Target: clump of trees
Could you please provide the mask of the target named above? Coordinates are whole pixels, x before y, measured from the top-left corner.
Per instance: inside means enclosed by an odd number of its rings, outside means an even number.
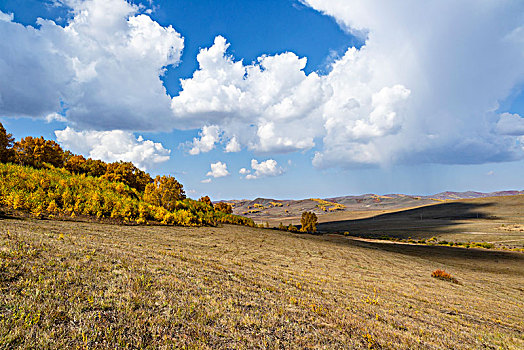
[[[316,226],[318,219],[315,213],[311,212],[303,212],[301,218],[301,227],[300,231],[305,232],[316,232]]]
[[[213,207],[212,201],[211,200],[209,196],[203,196],[197,201],[204,203],[209,206]]]
[[[228,214],[232,214],[233,210],[232,206],[229,204],[224,202],[220,202],[215,204],[215,209],[224,213]]]
[[[0,122],[0,205],[11,209],[29,212],[37,217],[70,215],[71,216],[82,215],[117,219],[127,222],[135,222],[139,224],[154,222],[169,225],[193,226],[226,223],[254,226],[252,219],[232,215],[231,207],[220,205],[215,209],[207,195],[198,201],[187,198],[182,185],[173,176],[158,176],[153,180],[149,174],[139,169],[130,162],[120,162],[107,163],[78,155],[63,150],[56,142],[40,138],[26,137],[16,143]]]
[[[74,154],[69,151],[64,151],[59,144],[51,140],[46,140],[42,137],[35,137],[29,136],[15,142],[12,134],[8,133],[0,122],[0,162],[5,163],[12,163],[39,169],[48,167],[61,168],[68,170],[71,174],[82,174],[95,177],[102,177],[112,182],[121,182],[131,187],[136,189],[140,192],[144,191],[146,186],[153,181],[150,175],[136,167],[133,163],[120,161],[111,163],[107,163],[100,160],[95,160],[90,158],[86,159],[83,156]]]
[[[42,137],[34,138],[29,136],[17,142],[15,142],[12,149],[14,153],[14,161],[19,164],[36,168],[42,168],[46,163],[56,167],[63,167],[65,155],[59,144],[51,140],[46,140]]]
[[[166,209],[169,211],[173,211],[177,209],[177,202],[186,198],[186,196],[182,186],[173,176],[156,176],[155,181],[146,185],[143,198],[146,202]]]

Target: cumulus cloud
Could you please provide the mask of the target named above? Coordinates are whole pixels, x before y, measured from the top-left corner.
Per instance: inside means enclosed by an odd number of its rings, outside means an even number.
[[[192,155],[197,155],[201,153],[205,153],[210,151],[215,148],[215,144],[220,141],[220,137],[219,128],[216,126],[204,126],[199,134],[199,138],[194,138],[192,143],[190,144],[191,148],[188,153]]]
[[[225,148],[225,152],[227,153],[240,152],[241,150],[241,146],[236,137],[234,137],[230,139]]]
[[[182,90],[172,101],[172,108],[176,119],[185,124],[194,127],[200,127],[204,124],[217,125],[224,134],[224,139],[230,140],[225,151],[236,151],[243,145],[252,150],[267,152],[280,152],[293,151],[311,148],[314,144],[313,137],[316,128],[321,126],[320,120],[311,116],[309,112],[315,109],[322,96],[320,80],[316,73],[306,75],[303,70],[307,60],[289,52],[273,56],[262,56],[253,64],[245,65],[240,61],[236,61],[225,53],[229,45],[223,37],[217,36],[212,47],[202,49],[197,57],[199,68],[190,79],[181,80]]]
[[[256,159],[251,159],[251,171],[245,168],[241,168],[239,171],[240,174],[245,176],[245,179],[256,179],[262,177],[270,177],[282,175],[284,171],[278,164],[275,160],[271,159],[266,160],[259,163]]]
[[[218,178],[227,176],[231,173],[228,172],[226,163],[223,163],[219,161],[210,165],[211,169],[206,175],[206,176],[210,176],[214,178]]]
[[[104,131],[83,131],[79,132],[74,130],[67,126],[64,130],[56,130],[55,133],[57,140],[61,145],[75,153],[78,153],[94,159],[100,159],[107,162],[121,161],[131,161],[138,167],[145,170],[152,168],[157,164],[164,162],[170,159],[170,150],[164,148],[161,143],[156,143],[150,140],[144,140],[140,135],[137,139],[132,133],[120,130]]]
[[[0,115],[17,117],[24,116],[43,118],[65,110],[65,116],[70,123],[79,127],[88,127],[92,129],[159,130],[168,126],[173,127],[170,100],[160,78],[167,66],[178,64],[183,46],[183,39],[171,26],[163,27],[141,12],[141,7],[133,5],[124,0],[70,0],[59,2],[71,7],[72,17],[64,28],[50,20],[37,19],[38,29],[13,22],[13,16],[0,12],[0,73],[5,84],[0,84]]]
[[[497,123],[496,128],[497,132],[503,135],[508,135],[519,136],[524,135],[524,118],[517,114],[504,113],[500,115],[500,118]]]
[[[442,1],[430,4],[414,0],[403,1],[303,0],[304,4],[335,18],[341,27],[366,40],[362,48],[348,48],[343,56],[333,61],[327,75],[305,74],[306,58],[287,52],[272,56],[263,55],[251,64],[236,60],[226,52],[230,44],[219,35],[212,46],[201,50],[197,58],[199,66],[191,78],[182,81],[182,92],[171,100],[176,121],[189,126],[217,125],[226,140],[235,139],[239,146],[258,152],[291,152],[317,148],[313,164],[319,167],[401,163],[476,163],[522,159],[522,149],[513,134],[501,133],[502,124],[497,128],[497,108],[524,79],[524,41],[522,37],[522,17],[514,14],[524,12],[524,3],[515,1]]]
[[[14,17],[15,16],[11,13],[3,13],[1,10],[0,13],[0,21],[10,22],[13,21]]]

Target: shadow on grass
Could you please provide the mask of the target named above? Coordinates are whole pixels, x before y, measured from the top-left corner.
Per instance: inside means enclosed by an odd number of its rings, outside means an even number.
[[[324,232],[341,232],[348,231],[360,235],[363,233],[370,237],[377,237],[385,234],[396,237],[404,238],[416,231],[418,238],[428,238],[432,236],[434,232],[451,232],[453,227],[461,224],[465,221],[484,220],[493,220],[500,219],[496,216],[492,215],[486,213],[486,209],[496,204],[494,203],[477,203],[451,202],[398,211],[393,213],[380,214],[369,218],[361,219],[335,221],[320,223],[317,226],[319,231]]]
[[[20,220],[23,218],[16,216],[15,216],[0,209],[0,220],[7,220],[5,219],[14,220]]]
[[[435,264],[435,268],[439,268],[443,265],[465,267],[472,270],[515,275],[524,276],[524,254],[517,252],[471,248],[454,247],[435,245],[427,245],[405,244],[389,241],[380,242],[365,240],[353,237],[345,237],[338,235],[325,235],[323,238],[337,244],[348,244],[366,249],[390,252],[431,261]]]

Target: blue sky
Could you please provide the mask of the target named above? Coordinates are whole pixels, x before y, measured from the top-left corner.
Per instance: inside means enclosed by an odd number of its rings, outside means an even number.
[[[98,0],[28,1],[0,0],[0,34],[5,39],[0,45],[0,121],[18,139],[30,135],[53,139],[75,152],[109,161],[129,159],[154,174],[175,174],[193,198],[207,193],[214,199],[267,197],[280,198],[326,197],[362,193],[398,193],[429,194],[447,190],[489,191],[521,188],[524,165],[524,5],[518,1],[488,1],[480,7],[472,0],[457,4],[447,1],[429,6],[415,1],[399,2],[338,0],[150,1]]]

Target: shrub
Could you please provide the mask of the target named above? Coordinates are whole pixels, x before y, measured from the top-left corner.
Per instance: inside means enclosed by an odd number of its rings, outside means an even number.
[[[443,280],[448,281],[455,283],[458,283],[458,280],[452,276],[448,273],[443,270],[438,269],[434,271],[433,271],[431,275],[432,277]]]
[[[289,226],[287,228],[288,231],[291,232],[297,232],[299,231],[297,227],[291,224],[289,224]]]

